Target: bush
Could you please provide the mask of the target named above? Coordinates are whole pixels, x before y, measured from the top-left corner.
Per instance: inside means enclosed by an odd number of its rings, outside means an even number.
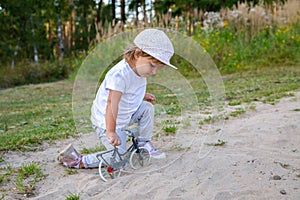
[[[1,66],[0,71],[0,87],[1,89],[15,86],[34,83],[49,82],[59,80],[66,78],[76,69],[71,59],[70,61],[66,59],[60,62],[59,61],[51,62],[47,61],[36,63],[28,61],[24,61],[18,64],[12,68],[11,66]]]
[[[246,67],[265,66],[299,63],[300,53],[300,23],[297,22],[292,24],[287,24],[283,26],[279,26],[273,25],[272,27],[268,26],[265,27],[254,35],[252,35],[244,29],[238,30],[232,25],[229,24],[223,28],[210,30],[210,32],[200,32],[193,37],[199,41],[201,45],[207,50],[222,73],[230,73],[245,69]]]
[[[197,26],[195,32],[194,37],[210,54],[218,67],[223,73],[229,73],[247,69],[251,69],[263,66],[278,66],[283,65],[298,64],[300,60],[300,16],[297,0],[291,0],[283,4],[279,4],[275,7],[270,7],[260,3],[255,6],[244,3],[239,3],[233,10],[227,9],[221,9],[219,17],[218,24],[205,27]]]

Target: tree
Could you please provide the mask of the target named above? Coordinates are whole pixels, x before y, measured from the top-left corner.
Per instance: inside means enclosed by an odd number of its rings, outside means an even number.
[[[75,46],[75,50],[82,50],[86,52],[89,48],[89,43],[93,40],[95,36],[95,32],[91,32],[91,27],[94,26],[95,22],[93,11],[96,7],[96,5],[95,1],[91,0],[77,0],[75,1],[74,1],[76,13],[76,20],[75,25],[76,23],[75,32],[75,42],[76,42]]]
[[[134,13],[136,26],[139,26],[139,18],[142,14],[144,23],[148,23],[147,14],[147,8],[153,3],[157,25],[162,25],[166,27],[173,26],[174,22],[174,18],[182,17],[187,28],[185,31],[192,34],[194,21],[201,21],[198,16],[194,14],[195,10],[202,11],[217,11],[223,7],[231,7],[237,4],[238,0],[159,0],[151,1],[141,0],[119,1],[111,0],[109,4],[104,4],[102,0],[49,0],[45,1],[37,0],[0,0],[0,62],[1,66],[10,62],[13,67],[16,62],[23,60],[51,60],[77,54],[79,52],[86,52],[97,36],[97,41],[116,25],[117,21],[116,15],[117,3],[119,3],[120,9],[120,13],[122,25],[126,24],[126,18],[130,14],[125,12],[126,2],[128,3],[129,11]],[[278,4],[286,3],[286,0],[262,0],[267,5],[272,6],[274,2]],[[260,1],[255,0],[251,3],[256,4]]]
[[[111,14],[112,17],[111,26],[114,27],[116,23],[116,1],[114,0],[112,0],[111,6],[112,12],[112,16]]]
[[[124,27],[124,25],[126,22],[125,6],[125,0],[120,0],[120,11],[122,26],[122,31]]]
[[[13,58],[13,64],[15,60],[32,59],[37,59],[37,56],[43,55],[50,48],[47,48],[47,41],[44,29],[45,16],[46,6],[49,2],[25,0],[24,1],[10,0],[3,0],[1,3],[1,7],[2,9],[0,13],[2,23],[0,35],[2,39],[0,43],[2,47],[7,50],[1,57],[1,61],[6,63]]]
[[[57,0],[55,0],[54,3],[55,9],[56,7],[57,19],[57,35],[59,43],[59,58],[60,60],[63,59],[64,55],[64,48],[62,32],[61,17],[61,13],[60,15],[61,10],[62,2],[60,2]]]
[[[100,0],[98,3],[97,8],[97,13],[96,18],[97,16],[97,21],[96,21],[98,25],[99,25],[101,21],[101,17],[100,17],[103,1],[104,0]]]

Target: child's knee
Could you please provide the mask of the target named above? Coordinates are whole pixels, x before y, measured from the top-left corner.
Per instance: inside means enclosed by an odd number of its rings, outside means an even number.
[[[145,101],[143,102],[145,111],[149,112],[150,114],[154,114],[154,107],[152,103]]]

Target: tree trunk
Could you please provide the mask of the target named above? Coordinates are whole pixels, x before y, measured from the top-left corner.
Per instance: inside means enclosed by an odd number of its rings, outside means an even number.
[[[145,23],[145,25],[148,21],[148,19],[146,11],[146,5],[145,0],[141,0],[141,3],[143,15],[143,20]]]
[[[101,20],[100,17],[101,11],[103,0],[100,0],[98,4],[97,13],[97,17],[96,15],[97,22],[96,20],[97,24],[100,24]]]
[[[35,40],[35,33],[34,26],[33,22],[32,15],[30,16],[31,26],[32,36],[34,43],[33,41],[34,53],[34,61],[37,62],[38,62],[38,52]]]
[[[138,1],[136,1],[135,9],[136,15],[136,26],[138,29],[139,19],[138,20],[139,13],[139,9],[138,11],[139,4],[138,6]]]
[[[62,35],[61,20],[60,16],[58,13],[57,22],[57,31],[59,43],[59,58],[60,60],[63,59],[64,55],[64,47]]]
[[[111,24],[112,28],[114,28],[116,23],[116,11],[115,13],[116,5],[116,1],[114,0],[112,0],[112,20]]]
[[[11,69],[14,69],[15,64],[15,60],[14,60],[18,53],[19,47],[18,43],[15,48],[13,58],[11,64]]]
[[[123,32],[124,30],[124,26],[126,22],[125,7],[125,0],[120,0],[121,8],[120,14],[121,14],[122,29]]]

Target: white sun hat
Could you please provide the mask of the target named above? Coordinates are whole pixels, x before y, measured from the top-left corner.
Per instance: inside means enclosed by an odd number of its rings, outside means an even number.
[[[150,55],[156,59],[169,66],[175,69],[177,69],[177,67],[176,67],[170,63],[170,60],[174,53],[174,49],[172,44],[170,40],[166,34],[162,31],[157,29],[145,29],[136,36],[134,40],[134,44],[144,52]]]

